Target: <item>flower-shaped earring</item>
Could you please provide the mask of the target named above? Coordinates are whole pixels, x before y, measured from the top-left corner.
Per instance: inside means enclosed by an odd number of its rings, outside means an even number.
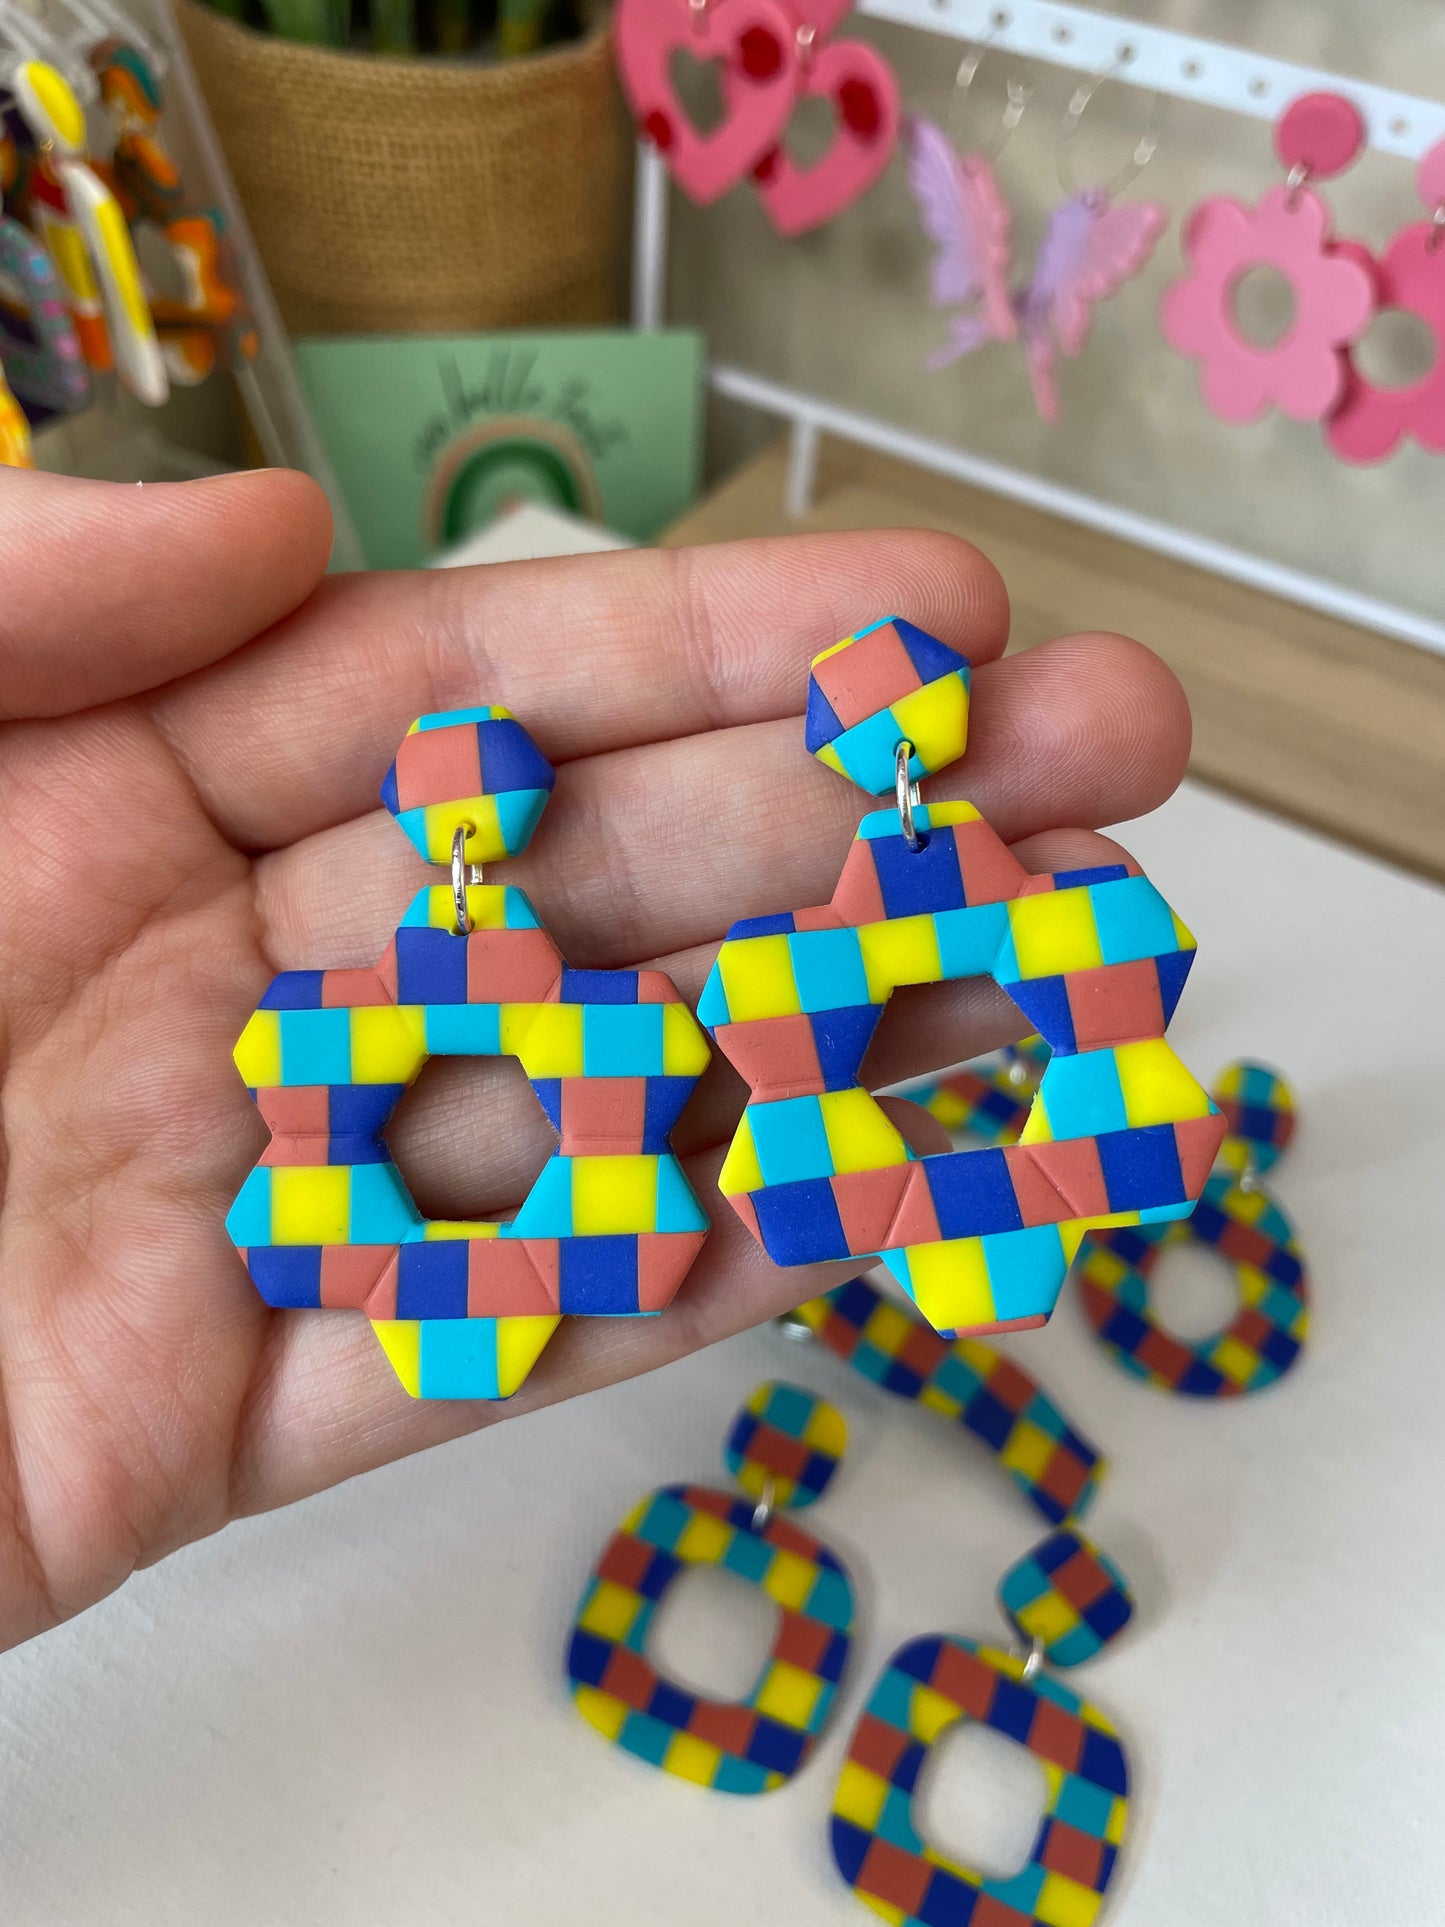
[[[969,802],[922,802],[915,785],[965,753],[971,668],[957,651],[896,615],[864,626],[812,661],[804,740],[823,765],[897,806],[862,818],[830,901],[732,925],[703,991],[698,1014],[751,1091],[719,1178],[721,1191],[778,1265],[879,1257],[938,1332],[976,1334],[1044,1323],[1088,1224],[1158,1222],[1189,1215],[1213,1162],[1225,1122],[1163,1038],[1193,960],[1194,939],[1149,882],[1120,863],[1031,876]],[[1053,1049],[1019,1144],[917,1157],[860,1079],[864,1058],[889,998],[900,987],[992,976]]]
[[[1367,380],[1354,357],[1349,358],[1343,399],[1324,431],[1329,448],[1343,460],[1360,464],[1386,459],[1407,436],[1434,453],[1445,452],[1445,140],[1432,147],[1419,164],[1415,184],[1428,216],[1400,230],[1378,258],[1360,243],[1337,243],[1336,257],[1355,261],[1373,275],[1380,307],[1404,310],[1426,323],[1435,337],[1435,355],[1429,370],[1417,381],[1399,386],[1379,386]]]
[[[507,708],[485,706],[424,716],[412,724],[382,785],[382,800],[422,856],[450,866],[450,882],[421,889],[375,967],[285,971],[270,984],[236,1044],[235,1061],[273,1137],[233,1204],[226,1225],[261,1295],[272,1307],[364,1309],[405,1390],[423,1398],[507,1398],[520,1387],[564,1314],[615,1316],[657,1314],[671,1301],[705,1239],[709,1221],[671,1149],[671,1131],[710,1056],[703,1036],[670,979],[660,972],[569,967],[521,889],[482,882],[480,864],[517,856],[527,847],[556,781],[550,762]],[[383,1133],[405,1090],[434,1056],[516,1056],[560,1142],[508,1222],[428,1221],[415,1206]]]
[[[1212,411],[1231,424],[1254,421],[1273,405],[1297,421],[1320,420],[1339,402],[1347,380],[1344,350],[1365,326],[1375,307],[1374,280],[1360,262],[1332,249],[1329,210],[1306,183],[1338,174],[1354,160],[1363,143],[1364,127],[1356,108],[1340,96],[1320,93],[1303,96],[1288,107],[1274,128],[1275,151],[1289,172],[1285,183],[1267,191],[1253,209],[1227,197],[1211,197],[1195,208],[1184,226],[1184,247],[1191,270],[1165,292],[1159,317],[1166,341],[1180,353],[1201,361],[1201,396]],[[1248,341],[1239,330],[1233,309],[1238,283],[1252,268],[1273,267],[1287,277],[1295,304],[1291,325],[1279,341],[1267,346]]]

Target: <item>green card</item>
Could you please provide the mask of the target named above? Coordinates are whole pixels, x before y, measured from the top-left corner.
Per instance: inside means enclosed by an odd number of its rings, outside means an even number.
[[[698,486],[702,398],[702,342],[695,331],[596,331],[305,339],[294,344],[301,383],[372,568],[415,567],[480,528],[518,500],[542,501],[645,543],[692,502]]]

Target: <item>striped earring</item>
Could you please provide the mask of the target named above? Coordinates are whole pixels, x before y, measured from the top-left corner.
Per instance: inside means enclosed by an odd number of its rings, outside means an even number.
[[[796,1386],[772,1382],[755,1390],[727,1437],[723,1460],[745,1496],[692,1485],[667,1486],[643,1499],[609,1541],[582,1594],[568,1649],[567,1671],[578,1712],[606,1738],[654,1767],[719,1791],[752,1796],[781,1786],[805,1764],[828,1717],[847,1664],[855,1616],[853,1586],[840,1560],[784,1514],[815,1502],[825,1490],[847,1446],[847,1427],[841,1411]],[[689,1567],[724,1567],[767,1595],[779,1608],[776,1635],[754,1688],[744,1700],[726,1703],[687,1691],[663,1677],[646,1653],[657,1604]]]
[[[871,623],[812,661],[805,742],[820,761],[873,795],[893,794],[897,807],[864,816],[829,903],[733,924],[704,989],[698,1015],[751,1090],[719,1179],[722,1192],[777,1264],[879,1258],[939,1332],[976,1334],[1043,1324],[1088,1225],[1164,1221],[1187,1216],[1201,1194],[1225,1121],[1163,1038],[1193,959],[1195,941],[1147,879],[1119,863],[1049,876],[1030,875],[969,802],[921,803],[916,784],[964,754],[972,673],[964,656],[902,618]],[[917,1157],[858,1077],[885,1003],[898,986],[992,976],[1053,1050],[1019,1144]]]
[[[450,880],[419,891],[379,963],[370,968],[287,971],[273,980],[237,1042],[234,1061],[273,1135],[230,1210],[226,1226],[264,1300],[274,1306],[363,1309],[407,1393],[426,1398],[505,1398],[518,1390],[563,1316],[656,1315],[671,1301],[707,1236],[708,1219],[671,1148],[671,1132],[711,1054],[672,981],[663,972],[571,969],[521,889],[482,882],[481,864],[519,855],[528,845],[555,783],[553,768],[509,709],[487,706],[423,716],[412,724],[382,785],[382,800],[423,858],[450,866]],[[513,1220],[502,1223],[430,1221],[419,1212],[385,1142],[384,1130],[402,1094],[431,1056],[516,1056],[560,1141]]]

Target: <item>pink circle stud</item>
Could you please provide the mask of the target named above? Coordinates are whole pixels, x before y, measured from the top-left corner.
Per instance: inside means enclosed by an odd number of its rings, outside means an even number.
[[[1345,97],[1325,91],[1303,95],[1288,105],[1274,126],[1274,145],[1277,156],[1286,168],[1303,167],[1312,179],[1328,179],[1344,171],[1356,157],[1365,143],[1366,128],[1359,110]]]

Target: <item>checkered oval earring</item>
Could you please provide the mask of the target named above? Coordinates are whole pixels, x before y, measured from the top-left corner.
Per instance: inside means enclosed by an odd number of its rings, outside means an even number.
[[[489,705],[421,717],[412,724],[382,785],[382,801],[423,858],[450,866],[450,880],[420,890],[379,962],[370,968],[286,971],[272,981],[237,1042],[234,1061],[273,1135],[230,1210],[226,1226],[264,1300],[273,1307],[362,1309],[407,1393],[426,1398],[507,1398],[522,1384],[563,1316],[655,1315],[670,1302],[706,1238],[709,1221],[671,1148],[671,1132],[711,1053],[672,981],[659,971],[577,970],[567,964],[523,891],[482,881],[481,865],[521,854],[530,841],[556,782],[553,768],[509,709]],[[560,1141],[514,1218],[506,1222],[428,1221],[415,1206],[383,1132],[403,1093],[431,1056],[516,1056]]]
[[[615,1744],[654,1767],[719,1791],[752,1796],[781,1786],[805,1764],[828,1717],[848,1660],[855,1614],[852,1582],[837,1557],[784,1515],[819,1499],[846,1449],[847,1424],[839,1410],[795,1386],[775,1382],[758,1387],[734,1421],[723,1458],[745,1496],[688,1484],[663,1487],[639,1503],[606,1546],[582,1593],[568,1649],[567,1670],[576,1707],[586,1721]],[[764,1592],[780,1608],[774,1640],[752,1691],[741,1701],[721,1702],[686,1690],[664,1677],[646,1653],[657,1604],[688,1567],[720,1565]]]

